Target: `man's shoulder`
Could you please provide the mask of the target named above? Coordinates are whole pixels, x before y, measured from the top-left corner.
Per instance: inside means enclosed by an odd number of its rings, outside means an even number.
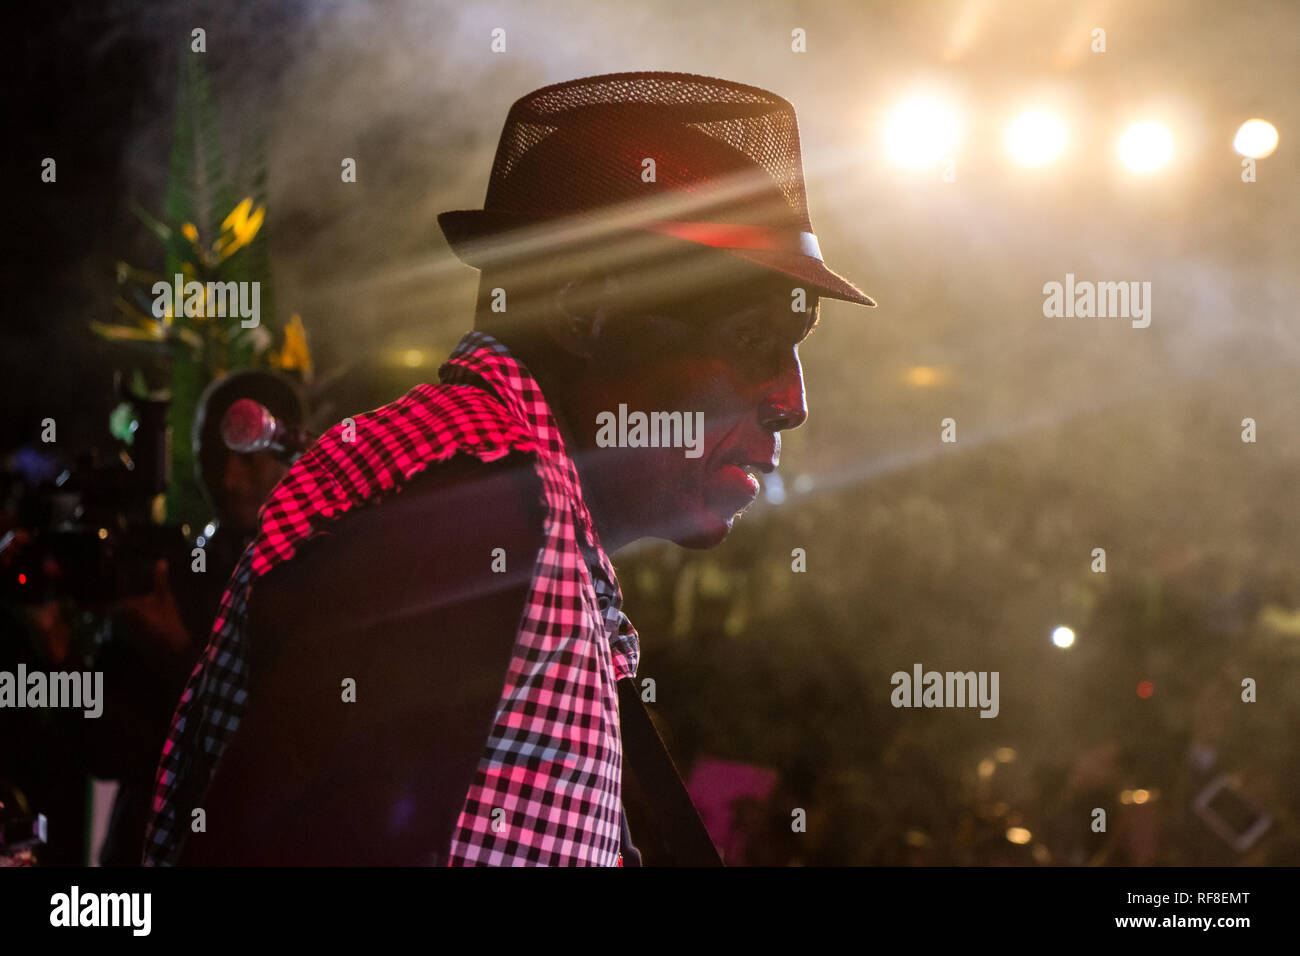
[[[540,447],[528,426],[511,415],[493,395],[476,386],[447,384],[417,386],[399,400],[354,417],[348,416],[327,430],[295,464],[275,488],[263,509],[260,533],[254,546],[253,571],[259,576],[292,557],[305,541],[331,529],[341,517],[357,513],[376,501],[405,491],[412,482],[426,490],[473,482],[483,492],[507,494],[499,482],[485,482],[486,469],[475,469],[469,462],[491,463],[506,458],[536,457]],[[520,475],[513,485],[526,480],[526,469],[519,468]],[[499,475],[503,469],[493,467],[490,474]]]
[[[528,585],[539,550],[545,546],[546,513],[542,485],[530,455],[512,453],[491,462],[467,454],[428,463],[393,492],[353,510],[305,543],[293,559],[280,563],[255,584],[252,601],[255,632],[259,616],[268,609],[281,621],[315,617],[321,594],[346,598],[350,613],[337,623],[354,630],[378,619],[463,604]]]
[[[308,466],[322,462],[342,471],[345,484],[353,481],[359,467],[378,473],[389,471],[402,472],[401,478],[407,477],[429,460],[446,461],[463,452],[487,461],[510,452],[529,453],[537,451],[537,442],[528,425],[512,414],[492,392],[470,384],[421,384],[396,401],[357,416],[346,418],[328,430],[308,453]]]

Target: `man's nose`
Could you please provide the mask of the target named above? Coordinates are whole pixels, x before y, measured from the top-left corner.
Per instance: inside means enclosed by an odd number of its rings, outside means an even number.
[[[796,357],[793,363],[766,391],[760,413],[761,422],[764,427],[774,432],[796,428],[803,424],[808,415],[805,392],[800,363]]]

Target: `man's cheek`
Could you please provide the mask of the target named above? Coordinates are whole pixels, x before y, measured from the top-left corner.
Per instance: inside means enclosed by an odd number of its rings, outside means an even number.
[[[751,413],[743,404],[739,396],[732,394],[721,396],[709,396],[707,404],[701,404],[704,414],[704,426],[703,457],[707,459],[719,446]]]

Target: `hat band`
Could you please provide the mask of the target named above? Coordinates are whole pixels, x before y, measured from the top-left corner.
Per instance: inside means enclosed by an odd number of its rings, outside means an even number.
[[[802,231],[797,233],[768,227],[748,225],[660,220],[642,224],[640,228],[717,248],[734,249],[777,250],[793,252],[822,262],[822,255],[817,238],[812,232]]]

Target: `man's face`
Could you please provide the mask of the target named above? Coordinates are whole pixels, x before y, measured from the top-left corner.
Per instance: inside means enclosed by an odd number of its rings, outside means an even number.
[[[807,413],[798,346],[817,322],[818,299],[809,295],[806,312],[792,311],[794,279],[748,273],[742,282],[732,282],[672,305],[626,312],[615,319],[618,325],[600,336],[592,360],[593,388],[585,389],[578,419],[584,461],[601,457],[597,482],[586,490],[604,515],[617,514],[619,527],[633,527],[636,536],[661,537],[691,548],[711,548],[726,538],[734,522],[760,492],[758,473],[774,471],[780,456],[780,431],[802,425]],[[617,414],[621,403],[631,412],[680,412],[694,424],[703,413],[703,434],[699,457],[687,457],[684,447],[597,448],[597,413]]]
[[[219,520],[229,529],[244,538],[257,532],[259,509],[289,468],[268,451],[247,454],[227,453],[219,466],[220,470],[212,487]]]

